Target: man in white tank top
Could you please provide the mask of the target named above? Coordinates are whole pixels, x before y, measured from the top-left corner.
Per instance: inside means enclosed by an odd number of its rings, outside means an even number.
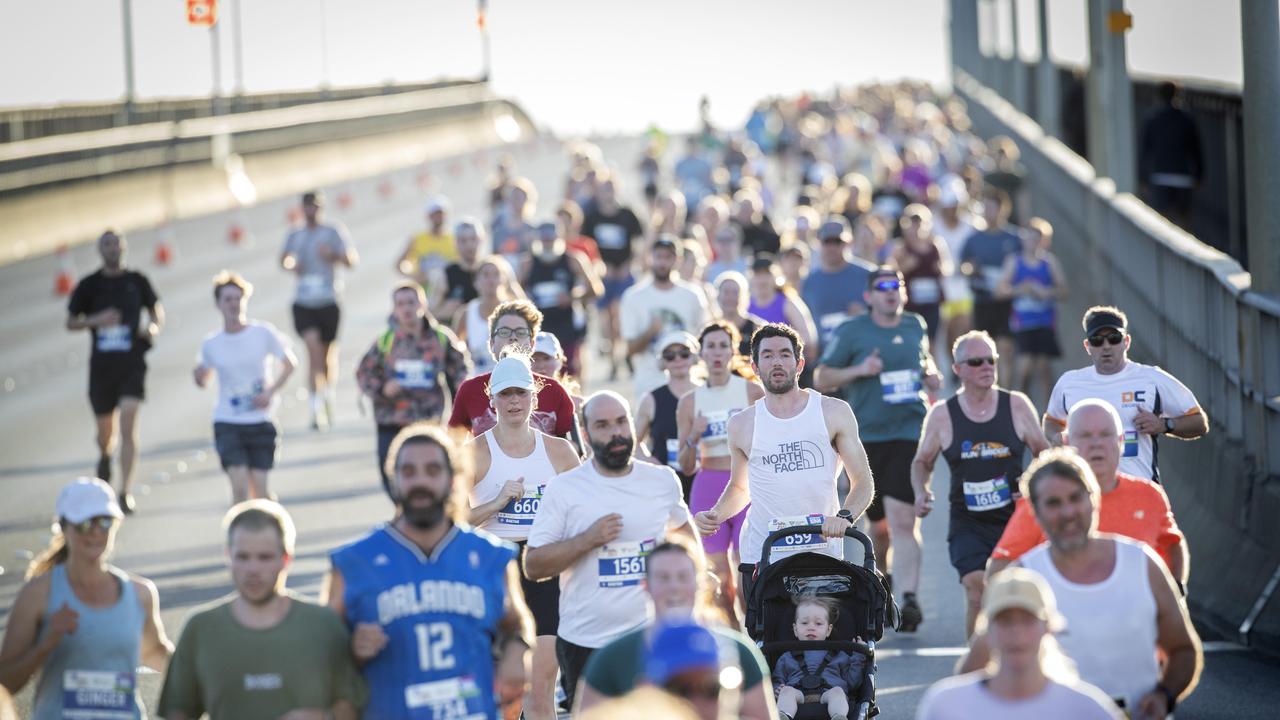
[[[751,340],[752,364],[766,391],[763,400],[728,419],[728,440],[731,456],[730,482],[713,508],[696,514],[693,520],[702,534],[709,535],[750,503],[751,507],[741,533],[741,588],[745,599],[768,534],[781,527],[822,522],[822,536],[835,541],[802,535],[787,539],[800,542],[771,550],[771,561],[787,549],[812,550],[841,557],[843,532],[869,507],[873,493],[873,481],[852,410],[846,402],[797,387],[797,379],[804,366],[803,345],[795,331],[786,325],[771,323],[759,328]],[[850,491],[842,507],[838,500],[836,486],[841,462],[850,476]]]
[[[1018,559],[1017,564],[1039,572],[1053,589],[1060,612],[1066,621],[1066,630],[1057,637],[1065,653],[1075,662],[1082,680],[1095,685],[1122,704],[1132,718],[1148,719],[1165,718],[1194,688],[1204,661],[1199,639],[1163,562],[1146,545],[1115,535],[1097,533],[1100,488],[1088,464],[1072,448],[1058,448],[1042,453],[1023,475],[1023,491],[1049,541]],[[972,638],[970,651],[960,664],[961,673],[985,667],[991,653],[986,637],[978,633]],[[1155,658],[1158,647],[1166,658],[1162,671]]]

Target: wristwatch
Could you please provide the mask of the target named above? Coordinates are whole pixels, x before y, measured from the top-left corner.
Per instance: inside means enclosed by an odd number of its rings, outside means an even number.
[[[852,524],[854,518],[852,513],[850,510],[841,508],[836,514],[836,517],[844,519]]]
[[[1176,423],[1174,418],[1165,418],[1164,421],[1165,434],[1172,434],[1174,431]]]

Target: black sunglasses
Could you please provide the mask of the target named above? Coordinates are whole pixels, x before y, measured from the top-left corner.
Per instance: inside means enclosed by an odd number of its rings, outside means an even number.
[[[1111,345],[1118,345],[1122,343],[1125,337],[1125,333],[1118,331],[1111,331],[1113,332],[1102,334],[1097,334],[1089,337],[1087,340],[1090,346],[1095,347],[1101,347],[1104,341]]]
[[[665,361],[670,362],[676,360],[677,358],[684,359],[691,357],[691,353],[687,348],[675,351],[667,351],[663,352],[662,356]]]
[[[985,364],[991,366],[995,366],[998,360],[998,356],[993,356],[991,357],[970,358],[963,361],[967,366],[975,368],[980,367]]]
[[[116,518],[109,516],[99,516],[77,523],[66,522],[67,526],[77,533],[82,535],[90,533],[92,530],[97,529],[107,532],[116,524]]]

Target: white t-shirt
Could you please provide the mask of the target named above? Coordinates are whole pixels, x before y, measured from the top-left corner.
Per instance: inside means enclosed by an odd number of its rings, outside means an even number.
[[[1006,700],[993,695],[982,681],[987,676],[982,671],[946,678],[932,685],[926,693],[917,709],[916,720],[970,720],[977,717],[986,720],[1024,720],[1031,717],[1037,720],[1117,720],[1123,716],[1114,704],[1096,687],[1083,682],[1066,685],[1050,680],[1041,693],[1033,697],[1019,700]]]
[[[214,422],[249,424],[269,422],[279,402],[279,395],[273,397],[270,407],[263,409],[254,407],[252,400],[254,396],[274,383],[276,378],[276,364],[272,359],[282,362],[289,356],[288,342],[271,323],[252,320],[241,330],[233,334],[222,330],[209,334],[202,342],[197,360],[200,365],[214,370],[218,377],[218,395],[213,415]]]
[[[1200,412],[1199,404],[1193,393],[1177,379],[1159,367],[1146,365],[1128,360],[1120,372],[1110,375],[1099,374],[1093,366],[1065,372],[1054,386],[1045,413],[1064,428],[1071,406],[1084,399],[1101,399],[1113,405],[1124,423],[1124,447],[1119,467],[1119,472],[1146,479],[1157,479],[1156,445],[1151,436],[1135,431],[1133,421],[1140,407],[1162,417],[1175,418]]]
[[[632,357],[634,372],[634,392],[637,399],[665,383],[666,379],[658,365],[656,344],[667,332],[683,330],[696,337],[708,318],[706,299],[698,289],[682,280],[672,277],[673,287],[663,290],[654,287],[652,279],[647,279],[628,289],[620,300],[620,329],[622,337],[629,341],[644,335],[655,317],[663,317],[664,328],[655,336],[649,347]]]
[[[644,574],[644,558],[651,549],[665,540],[668,530],[691,521],[678,478],[670,468],[634,461],[630,473],[621,477],[607,477],[597,472],[593,460],[555,477],[546,487],[528,536],[528,547],[536,548],[567,540],[583,533],[598,519],[614,512],[622,515],[622,528],[617,540],[587,553],[579,562],[565,570],[560,577],[560,618],[558,636],[577,646],[599,648],[648,620],[648,602],[641,584]]]
[[[956,263],[953,273],[943,278],[946,299],[950,301],[960,301],[972,299],[972,293],[967,278],[959,272],[959,259],[966,240],[977,230],[968,218],[962,217],[954,228],[949,228],[943,220],[935,215],[935,220],[932,226],[934,233],[941,238],[947,246],[950,256]]]

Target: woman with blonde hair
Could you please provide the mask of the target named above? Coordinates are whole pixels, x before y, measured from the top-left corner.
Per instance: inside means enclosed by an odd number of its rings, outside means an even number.
[[[514,274],[507,260],[499,255],[492,255],[480,261],[475,270],[475,287],[479,296],[458,309],[451,323],[460,339],[466,344],[473,363],[472,377],[491,371],[496,361],[489,347],[488,317],[503,302],[516,299],[508,288],[514,283]]]

